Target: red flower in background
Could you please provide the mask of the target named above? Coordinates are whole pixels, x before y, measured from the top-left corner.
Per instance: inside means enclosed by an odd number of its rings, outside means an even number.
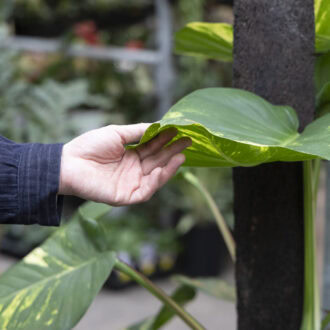
[[[138,40],[132,40],[128,41],[125,45],[126,48],[133,49],[140,49],[144,48],[144,43],[142,41]]]
[[[101,43],[98,30],[94,21],[88,20],[90,21],[85,21],[78,23],[74,26],[74,34],[78,37],[84,40],[87,44],[92,45],[97,45],[101,44]]]

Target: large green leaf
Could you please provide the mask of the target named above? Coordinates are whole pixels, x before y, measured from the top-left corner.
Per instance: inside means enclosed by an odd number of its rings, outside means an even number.
[[[94,204],[95,208],[95,217],[92,213],[93,204],[89,204],[80,210],[81,217],[77,214],[70,222],[59,229],[43,244],[28,255],[20,262],[1,275],[0,280],[0,329],[22,329],[26,330],[47,329],[61,330],[72,329],[84,314],[110,273],[116,260],[115,255],[107,246],[101,249],[95,243],[93,234],[97,228],[97,221],[93,224],[94,232],[84,225],[85,219],[90,219],[100,216],[110,208]],[[103,231],[106,227],[101,220],[99,225],[103,224]]]
[[[193,288],[220,299],[232,301],[232,302],[236,301],[236,295],[235,288],[224,281],[217,278],[190,278],[185,276],[176,276],[173,278],[181,284],[189,286]]]
[[[330,160],[330,115],[326,115],[307,126],[302,134],[298,133],[298,119],[294,110],[287,106],[275,106],[255,94],[242,90],[227,88],[209,88],[196,91],[185,97],[172,107],[166,115],[158,122],[151,125],[141,139],[140,144],[147,142],[160,132],[170,127],[176,127],[178,131],[176,139],[186,135],[192,139],[192,146],[185,150],[186,159],[185,166],[219,167],[252,166],[267,162],[282,161],[300,161],[309,159],[320,158]]]
[[[188,24],[182,29],[175,34],[175,51],[180,54],[197,56],[212,59],[220,60],[226,62],[232,62],[233,34],[233,29],[232,25],[224,23],[212,23],[194,22]]]
[[[157,314],[153,317],[147,318],[125,329],[128,330],[153,330],[161,328],[165,324],[171,320],[175,315],[172,309],[167,306],[163,306]],[[191,287],[193,286],[183,284],[175,290],[175,292],[171,296],[172,299],[180,305],[182,306],[193,300],[196,294],[195,288]]]
[[[315,3],[315,28],[316,32],[315,41],[315,45],[316,51],[321,53],[330,51],[330,4],[329,0],[315,0],[314,5]]]

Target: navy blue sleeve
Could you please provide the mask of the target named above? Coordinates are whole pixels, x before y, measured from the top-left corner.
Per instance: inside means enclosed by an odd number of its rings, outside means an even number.
[[[63,200],[63,196],[58,196],[61,157],[63,144],[40,144],[34,143],[18,144],[0,136],[0,224],[37,224],[51,226],[59,226]]]

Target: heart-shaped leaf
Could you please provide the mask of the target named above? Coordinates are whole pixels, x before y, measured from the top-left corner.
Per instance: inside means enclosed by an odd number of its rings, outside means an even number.
[[[43,244],[28,255],[20,262],[1,275],[0,280],[0,329],[49,329],[60,330],[72,329],[84,314],[109,275],[116,261],[115,254],[109,248],[100,250],[93,237],[83,225],[85,212],[89,219],[95,218],[91,209],[93,205],[89,203],[85,209],[79,211],[83,216],[76,215],[70,222],[59,229]],[[108,206],[101,206],[94,203],[96,218],[109,210]]]
[[[263,163],[278,161],[301,161],[309,159],[320,158],[330,160],[330,114],[316,120],[306,127],[303,133],[298,133],[299,122],[296,113],[290,106],[275,106],[255,94],[241,90],[229,88],[209,88],[196,91],[185,97],[172,107],[166,115],[158,122],[151,125],[141,139],[140,144],[147,142],[160,132],[170,127],[175,127],[178,131],[177,139],[184,136],[189,136],[192,140],[192,146],[185,150],[186,159],[185,166],[218,167],[253,166]]]
[[[224,281],[217,278],[190,278],[182,275],[178,275],[173,278],[182,285],[186,285],[198,290],[202,291],[207,294],[213,296],[217,298],[234,302],[236,301],[236,295],[235,288],[229,284]]]
[[[232,62],[233,34],[233,29],[232,25],[224,23],[212,23],[194,22],[188,24],[182,29],[175,34],[175,52],[180,54],[197,56],[210,59],[214,59],[226,62]]]

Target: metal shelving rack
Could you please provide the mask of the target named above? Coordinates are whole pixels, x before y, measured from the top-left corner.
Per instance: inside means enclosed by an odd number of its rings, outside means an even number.
[[[158,109],[155,117],[158,119],[168,110],[172,102],[172,87],[174,80],[174,72],[172,58],[172,18],[170,5],[168,0],[155,0],[155,13],[157,20],[157,24],[156,37],[158,50],[131,50],[126,48],[113,46],[108,47],[73,45],[63,50],[61,42],[55,39],[51,39],[31,37],[23,37],[15,36],[9,37],[2,42],[0,47],[20,51],[31,51],[41,53],[49,53],[64,52],[67,56],[88,58],[103,61],[109,61],[122,60],[135,63],[141,63],[153,66],[155,70],[154,78],[156,86],[156,90],[158,101]]]

